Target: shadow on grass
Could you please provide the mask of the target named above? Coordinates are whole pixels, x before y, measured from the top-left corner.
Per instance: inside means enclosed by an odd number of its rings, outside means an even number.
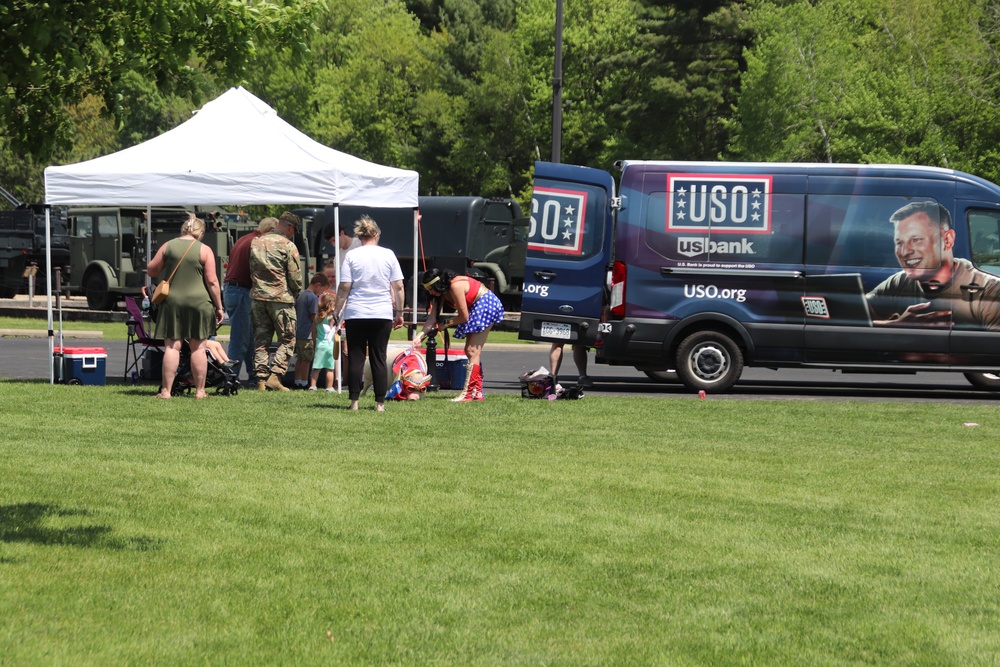
[[[154,391],[158,388],[158,384],[154,382],[139,382],[135,383],[130,380],[125,380],[120,377],[108,377],[105,381],[104,385],[92,385],[95,386],[117,386],[125,388],[148,388]],[[0,378],[0,384],[5,384],[16,385],[20,384],[35,385],[47,385],[51,384],[48,378]],[[54,386],[66,386],[61,383],[56,382]]]
[[[88,517],[91,513],[86,510],[65,509],[55,505],[35,503],[20,504],[0,506],[0,542],[12,543],[24,542],[47,546],[72,546],[76,547],[134,551],[153,551],[159,548],[163,541],[143,536],[123,537],[114,535],[112,527],[105,525],[85,525],[61,528],[51,527],[44,525],[48,520],[58,517]]]

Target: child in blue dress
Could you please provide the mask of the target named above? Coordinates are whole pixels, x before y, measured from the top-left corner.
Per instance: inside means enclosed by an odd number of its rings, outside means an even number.
[[[326,371],[326,392],[334,392],[334,372],[336,361],[336,353],[339,347],[339,341],[337,335],[337,324],[334,319],[333,313],[336,297],[335,293],[327,292],[320,296],[317,312],[314,336],[315,344],[315,351],[310,378],[309,391],[317,391],[317,382],[321,371]]]

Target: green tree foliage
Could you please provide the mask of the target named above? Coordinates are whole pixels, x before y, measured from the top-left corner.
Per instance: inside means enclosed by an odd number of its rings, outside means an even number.
[[[627,156],[619,153],[621,145],[626,142],[627,127],[619,121],[614,111],[621,102],[621,91],[631,86],[635,73],[615,62],[614,55],[633,53],[640,33],[636,19],[639,5],[633,2],[611,3],[589,0],[565,3],[563,46],[563,105],[562,162],[610,169],[614,161]],[[545,50],[547,57],[540,58],[541,74],[536,82],[538,116],[546,128],[550,127],[552,90],[549,84],[554,58],[551,34],[551,14],[542,14],[538,19],[535,44]],[[549,134],[544,143],[551,153]]]
[[[56,162],[69,163],[92,159],[118,150],[121,146],[114,121],[108,115],[102,99],[90,94],[78,104],[67,109],[72,129],[72,148],[58,152],[53,156]],[[24,154],[12,148],[8,139],[0,137],[0,184],[14,194],[21,201],[27,203],[44,201],[43,172],[48,163],[36,161],[30,154]]]
[[[605,66],[621,70],[623,75],[616,85],[616,102],[610,109],[609,121],[622,126],[622,135],[616,147],[618,153],[634,157],[682,159],[716,159],[728,143],[728,122],[739,86],[739,78],[743,67],[743,50],[749,44],[750,34],[746,28],[746,2],[729,0],[638,0],[636,23],[638,32],[633,43],[618,51],[608,51]]]
[[[338,149],[373,161],[420,170],[424,186],[433,185],[437,172],[433,160],[424,159],[428,152],[443,142],[448,143],[456,110],[462,103],[461,98],[452,96],[442,84],[445,73],[441,35],[423,35],[419,24],[400,2],[387,0],[375,3],[361,3],[351,21],[337,37],[318,50],[322,55],[322,64],[315,72],[312,113],[305,126],[316,139]]]
[[[494,30],[509,31],[516,26],[517,0],[493,0],[487,3],[476,0],[407,0],[406,6],[418,19],[427,33],[442,29],[450,36],[445,46],[449,63],[463,78],[473,78],[480,68],[482,47],[492,39]]]
[[[162,96],[176,93],[195,98],[198,92],[198,70],[204,70],[224,81],[238,81],[255,56],[255,43],[273,39],[297,44],[309,26],[310,12],[320,0],[297,0],[286,3],[259,0],[103,0],[99,2],[69,2],[14,0],[0,6],[0,63],[0,124],[13,149],[38,158],[46,158],[56,149],[71,144],[72,132],[68,109],[93,93],[103,100],[106,110],[121,122],[129,114],[122,80],[133,73],[153,84]]]
[[[438,194],[474,194],[508,196],[523,187],[527,180],[525,149],[531,142],[524,50],[515,33],[518,21],[516,0],[483,3],[472,0],[410,0],[406,5],[419,18],[423,33],[441,46],[438,62],[442,69],[437,95],[433,98],[439,106],[447,102],[448,124],[443,126],[439,119],[426,114],[424,139],[432,142],[421,149],[421,163],[429,175],[427,192]]]
[[[242,83],[277,109],[282,117],[324,144],[370,160],[419,171],[423,194],[513,195],[527,203],[533,161],[551,157],[555,0],[105,0],[96,3],[11,0],[0,7],[3,66],[0,70],[0,180],[27,201],[41,196],[41,168],[50,161],[67,162],[95,157],[165,132],[227,86]],[[562,161],[607,169],[621,158],[714,159],[919,163],[956,167],[1000,181],[1000,6],[993,0],[566,0],[564,9]]]
[[[954,0],[945,4],[931,0],[826,0],[790,2],[756,1],[753,6],[751,25],[759,37],[747,54],[748,67],[742,83],[731,146],[732,154],[745,159],[879,163],[914,163],[950,167],[970,171],[995,181],[1000,179],[1000,84],[998,80],[1000,43],[1000,10],[990,0]]]

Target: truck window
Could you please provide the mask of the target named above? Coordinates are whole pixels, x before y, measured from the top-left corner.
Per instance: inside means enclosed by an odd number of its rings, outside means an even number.
[[[130,254],[139,248],[144,247],[144,235],[142,232],[142,217],[131,215],[122,215],[122,254]]]
[[[968,220],[972,245],[972,260],[977,267],[986,272],[1000,276],[1000,213],[994,211],[974,210],[968,213]]]
[[[535,184],[528,234],[528,252],[535,256],[544,256],[556,259],[582,260],[601,253],[604,238],[604,212],[607,206],[606,194],[603,189],[586,185],[562,183],[549,187],[543,180]]]
[[[856,267],[898,267],[895,251],[894,227],[890,220],[895,212],[916,201],[935,201],[931,199],[895,196],[810,195],[808,202],[806,238],[806,260],[809,265]]]
[[[74,233],[77,237],[84,238],[89,238],[93,237],[94,215],[79,214],[72,218],[75,229]]]
[[[112,215],[98,215],[98,236],[106,238],[109,237],[117,237],[119,232],[118,227],[118,220],[116,215],[110,214]]]
[[[50,216],[50,232],[52,236],[67,235],[68,233],[67,221],[64,212],[53,209]],[[44,236],[45,232],[45,218],[43,214],[36,216],[36,233]]]

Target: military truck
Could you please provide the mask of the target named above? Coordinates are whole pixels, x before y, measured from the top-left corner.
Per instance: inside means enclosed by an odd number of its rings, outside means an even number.
[[[511,199],[489,199],[475,196],[455,197],[423,196],[418,199],[421,232],[417,260],[420,271],[431,268],[450,269],[461,275],[470,275],[484,282],[499,296],[506,310],[519,311],[523,285],[528,221],[517,202]],[[409,305],[412,291],[410,284],[414,255],[413,209],[405,209],[340,206],[339,218],[342,227],[351,230],[355,221],[365,213],[378,223],[381,230],[380,246],[389,248],[397,255],[406,277],[406,298]],[[333,207],[297,209],[293,211],[303,219],[303,227],[309,240],[309,250],[318,268],[334,255],[334,248],[325,242],[324,227],[333,221]],[[418,299],[423,302],[423,292]]]
[[[0,186],[0,196],[14,208],[0,211],[0,298],[10,298],[26,288],[25,269],[33,264],[37,266],[36,284],[43,285],[48,271],[46,267],[46,251],[45,206],[40,204],[30,205],[24,204]],[[52,265],[61,268],[66,279],[69,269],[69,246],[67,232],[67,217],[65,208],[52,208],[50,212],[52,253]]]
[[[69,209],[70,236],[69,255],[71,270],[68,284],[72,293],[86,295],[89,309],[110,310],[125,296],[140,294],[146,278],[145,267],[161,244],[179,235],[181,226],[187,218],[187,210],[180,208],[152,208],[152,250],[146,257],[147,211],[143,208],[98,207]],[[196,212],[206,222],[206,233],[202,241],[211,248],[219,259],[217,264],[220,280],[224,274],[224,265],[236,236],[243,228],[252,226],[242,215],[216,210]]]

